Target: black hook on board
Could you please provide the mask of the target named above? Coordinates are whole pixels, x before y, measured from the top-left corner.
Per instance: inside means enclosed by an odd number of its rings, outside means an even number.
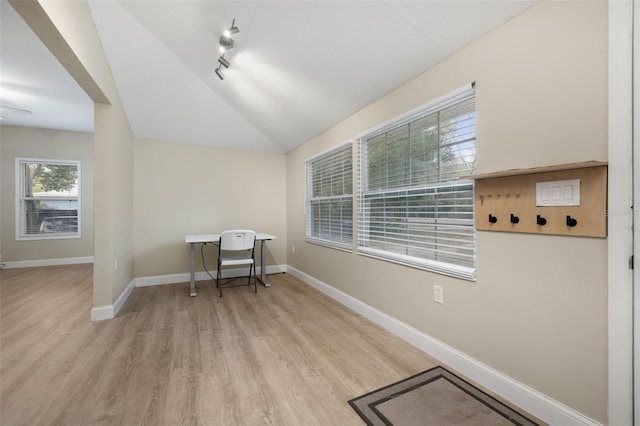
[[[546,225],[547,222],[546,218],[542,217],[541,215],[537,215],[536,217],[536,221],[537,225],[543,226]]]
[[[491,214],[489,214],[488,221],[491,223],[496,223],[497,221],[497,217],[496,217]]]
[[[512,224],[516,224],[519,223],[519,217],[516,216],[512,213],[510,216],[510,221]]]
[[[566,225],[570,227],[575,227],[577,224],[577,220],[573,218],[569,215],[567,215],[566,218]]]

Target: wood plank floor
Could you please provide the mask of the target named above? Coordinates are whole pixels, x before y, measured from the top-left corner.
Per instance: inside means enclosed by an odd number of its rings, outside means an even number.
[[[264,425],[362,425],[362,421],[348,405],[347,400],[437,365],[432,358],[290,275],[270,275],[271,288],[259,287],[257,295],[247,287],[226,289],[221,300],[212,281],[198,282],[198,297],[188,297],[188,283],[135,289],[117,318],[91,323],[92,265],[75,265],[0,271],[0,424],[5,425]]]

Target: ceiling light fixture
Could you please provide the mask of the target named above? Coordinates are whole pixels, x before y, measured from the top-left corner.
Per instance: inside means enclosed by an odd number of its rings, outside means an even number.
[[[220,53],[222,54],[218,59],[219,65],[215,72],[218,77],[223,81],[225,77],[222,71],[222,66],[228,69],[230,67],[230,63],[224,56],[227,51],[234,48],[235,42],[230,36],[239,32],[239,28],[235,26],[235,19],[233,19],[231,27],[224,31],[223,35],[220,37],[219,42]]]
[[[219,80],[224,80],[225,77],[221,69],[221,66],[220,66],[215,70],[215,74],[221,79]]]
[[[234,19],[230,28],[225,31],[225,34],[228,38],[231,34],[235,34],[239,32],[239,28],[235,26],[235,19]]]
[[[219,42],[221,52],[223,53],[228,50],[233,49],[235,42],[232,38],[228,37],[225,37],[224,35],[220,37]]]
[[[229,68],[230,64],[230,63],[226,58],[225,60],[224,55],[221,55],[218,60],[219,64],[220,64],[226,68]]]

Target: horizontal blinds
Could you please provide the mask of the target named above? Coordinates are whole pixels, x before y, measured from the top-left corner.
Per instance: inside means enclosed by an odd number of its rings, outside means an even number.
[[[353,185],[352,144],[349,143],[314,157],[306,162],[306,237],[308,241],[339,248],[351,248],[353,239]]]
[[[16,239],[32,239],[68,237],[78,237],[80,229],[79,218],[80,205],[79,190],[79,175],[80,163],[73,161],[55,161],[24,159],[16,159],[16,183],[17,187],[16,212]]]
[[[338,148],[315,157],[307,161],[307,182],[311,183],[311,197],[314,198],[348,195],[352,195],[352,150],[351,143]]]
[[[377,131],[363,137],[359,145],[358,192],[358,251],[369,255],[474,280],[475,272],[475,243],[473,193],[474,183],[470,180],[461,180],[460,177],[473,174],[475,167],[475,99],[472,92],[456,98],[454,103],[447,101],[442,108],[431,108],[426,112],[413,115],[411,120],[402,120],[394,126],[387,126],[384,131]]]
[[[386,132],[389,130],[417,120],[427,115],[444,109],[449,106],[454,105],[464,100],[475,96],[475,82],[465,85],[425,104],[418,108],[377,127],[363,135],[358,137],[358,139],[367,139]]]

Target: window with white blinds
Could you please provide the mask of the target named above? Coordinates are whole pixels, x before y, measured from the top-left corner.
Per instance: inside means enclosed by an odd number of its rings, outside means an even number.
[[[353,191],[352,160],[352,143],[350,142],[329,151],[316,156],[306,161],[306,240],[313,243],[343,249],[352,249],[353,243]]]
[[[80,163],[76,161],[46,160],[22,158],[16,158],[16,240],[27,240],[61,238],[80,238]]]
[[[358,253],[470,280],[475,280],[476,250],[474,223],[474,180],[459,178],[472,175],[475,169],[476,116],[474,90],[470,89],[360,138],[359,149],[358,188]]]

